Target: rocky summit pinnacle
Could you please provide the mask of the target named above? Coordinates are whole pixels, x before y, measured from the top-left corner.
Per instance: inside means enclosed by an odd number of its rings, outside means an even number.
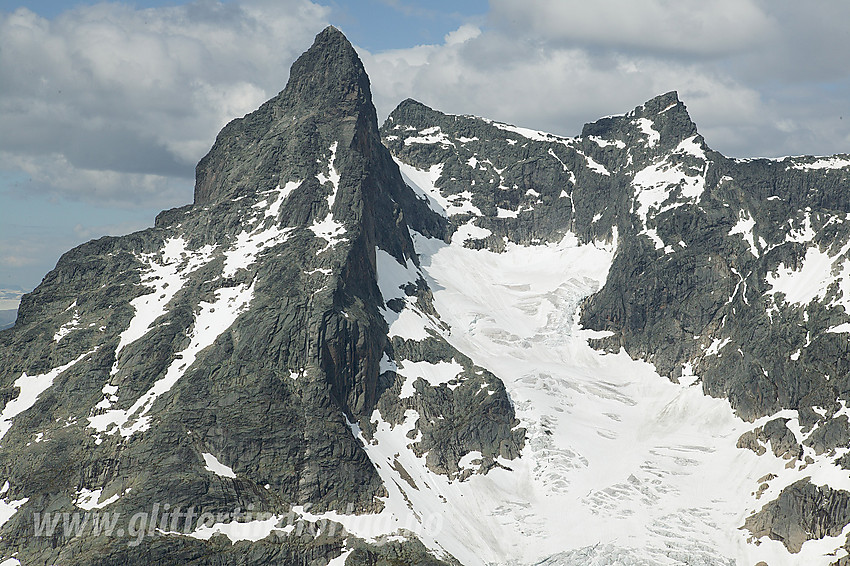
[[[200,204],[253,191],[280,177],[285,165],[291,160],[305,157],[316,152],[314,132],[335,130],[347,140],[347,146],[359,135],[358,143],[368,144],[368,138],[378,138],[376,113],[372,102],[368,76],[353,47],[339,30],[331,26],[317,36],[312,47],[297,59],[292,66],[286,88],[255,111],[240,119],[233,120],[221,132],[209,153],[201,160],[196,169],[195,203]],[[247,163],[238,163],[237,155],[250,156]],[[290,171],[297,176],[305,171]]]
[[[697,128],[691,119],[684,104],[679,100],[677,92],[672,91],[653,98],[642,105],[635,108],[628,116],[627,120],[617,116],[607,117],[585,125],[581,133],[582,138],[592,136],[606,138],[614,136],[613,130],[618,124],[631,123],[635,120],[647,120],[651,127],[664,142],[677,144],[681,141],[697,134]]]
[[[307,101],[311,108],[316,110],[318,106],[325,106],[327,110],[336,115],[354,116],[357,112],[374,113],[371,98],[369,80],[362,63],[349,41],[336,27],[329,26],[317,36],[312,47],[293,64],[285,93],[288,103],[293,106]]]
[[[408,98],[379,127],[364,66],[343,33],[330,26],[293,65],[286,88],[259,109],[226,125],[198,166],[194,204],[160,213],[153,229],[95,240],[68,251],[34,291],[23,297],[16,324],[0,336],[0,565],[327,565],[648,564],[846,564],[850,493],[850,346],[850,155],[739,161],[710,150],[674,91],[585,126],[580,137],[564,137],[473,116],[451,116]]]

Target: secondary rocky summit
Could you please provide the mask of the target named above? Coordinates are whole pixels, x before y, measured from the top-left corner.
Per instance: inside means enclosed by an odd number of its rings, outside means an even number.
[[[847,347],[850,262],[850,157],[731,160],[709,149],[674,92],[660,96],[628,113],[586,125],[580,137],[564,138],[469,116],[449,116],[407,99],[379,129],[363,65],[341,31],[328,27],[293,65],[286,89],[254,112],[227,125],[198,165],[194,204],[160,213],[153,228],[122,237],[97,239],[66,253],[37,289],[23,298],[16,326],[0,334],[1,551],[12,564],[493,564],[678,563],[727,564],[802,560],[826,564],[844,560],[850,496]]]

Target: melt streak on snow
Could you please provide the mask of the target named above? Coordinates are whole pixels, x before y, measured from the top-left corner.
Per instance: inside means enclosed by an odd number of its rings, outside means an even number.
[[[787,563],[791,558],[780,542],[763,538],[759,546],[747,543],[743,520],[770,499],[756,500],[753,494],[759,477],[784,467],[785,461],[735,448],[738,437],[754,425],[736,419],[727,401],[705,397],[699,387],[675,384],[657,374],[651,365],[633,360],[625,353],[604,354],[590,348],[586,340],[599,334],[578,328],[576,313],[581,300],[603,285],[614,253],[609,246],[579,245],[571,235],[558,244],[530,247],[509,244],[505,254],[464,248],[459,237],[450,245],[414,234],[422,272],[434,293],[434,304],[449,332],[420,318],[418,323],[440,333],[454,346],[503,380],[522,426],[527,429],[527,442],[519,460],[498,460],[505,467],[459,482],[431,473],[409,447],[416,440],[408,436],[420,415],[408,409],[404,423],[393,427],[376,411],[371,419],[378,425],[372,442],[366,441],[355,424],[351,425],[388,488],[385,511],[378,515],[353,517],[334,515],[352,534],[371,539],[403,527],[415,532],[430,549],[451,554],[466,565],[515,564],[722,564]],[[808,564],[829,564],[843,540],[808,541],[793,559]],[[387,261],[379,264],[379,281],[385,296],[398,296],[397,284],[415,277],[387,254]],[[460,463],[471,466],[480,455],[470,452]],[[413,484],[395,472],[401,465]]]

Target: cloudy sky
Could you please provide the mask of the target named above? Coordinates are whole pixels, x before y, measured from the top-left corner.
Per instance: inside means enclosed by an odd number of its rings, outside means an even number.
[[[142,0],[122,2],[0,0],[0,287],[34,288],[65,249],[104,234],[121,234],[150,226],[157,211],[191,202],[194,165],[208,151],[218,130],[229,120],[247,113],[284,88],[290,64],[328,23],[341,28],[357,48],[369,72],[380,120],[402,99],[412,97],[445,112],[474,114],[564,135],[577,135],[583,123],[606,115],[626,112],[657,94],[676,89],[710,146],[728,155],[739,157],[850,153],[850,33],[850,3],[845,0],[602,0],[428,0]]]

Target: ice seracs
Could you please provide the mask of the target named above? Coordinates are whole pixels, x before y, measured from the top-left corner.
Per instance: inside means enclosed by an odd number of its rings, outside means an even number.
[[[582,298],[603,284],[613,251],[605,246],[579,245],[574,238],[543,246],[510,246],[503,254],[465,248],[460,237],[451,245],[414,235],[423,275],[434,290],[434,304],[449,329],[442,334],[451,344],[503,379],[529,439],[520,459],[502,462],[505,467],[458,482],[431,472],[409,446],[415,441],[408,436],[419,414],[410,410],[402,424],[391,426],[377,412],[371,419],[378,425],[371,441],[363,439],[364,447],[390,490],[385,511],[396,519],[389,525],[414,523],[429,549],[448,552],[465,564],[514,563],[531,564],[565,552],[602,545],[614,556],[650,557],[660,564],[672,564],[686,556],[700,557],[709,564],[719,553],[730,561],[747,547],[738,528],[741,524],[740,501],[749,499],[752,481],[766,470],[766,463],[734,447],[746,424],[735,418],[727,402],[704,397],[698,388],[683,388],[657,375],[650,366],[621,355],[605,355],[590,349],[573,316]],[[459,366],[402,362],[397,369],[409,387],[410,375],[432,372],[433,383],[445,383]],[[394,289],[414,272],[392,259],[393,284],[386,287],[387,296],[398,296]],[[732,486],[724,478],[729,465],[743,471],[743,478]],[[444,525],[437,533],[426,530],[425,519],[440,516]],[[351,531],[365,533],[378,516],[366,516]],[[474,468],[478,454],[470,452],[461,461]],[[413,484],[403,481],[396,470],[403,468]],[[706,483],[707,474],[717,480]]]

